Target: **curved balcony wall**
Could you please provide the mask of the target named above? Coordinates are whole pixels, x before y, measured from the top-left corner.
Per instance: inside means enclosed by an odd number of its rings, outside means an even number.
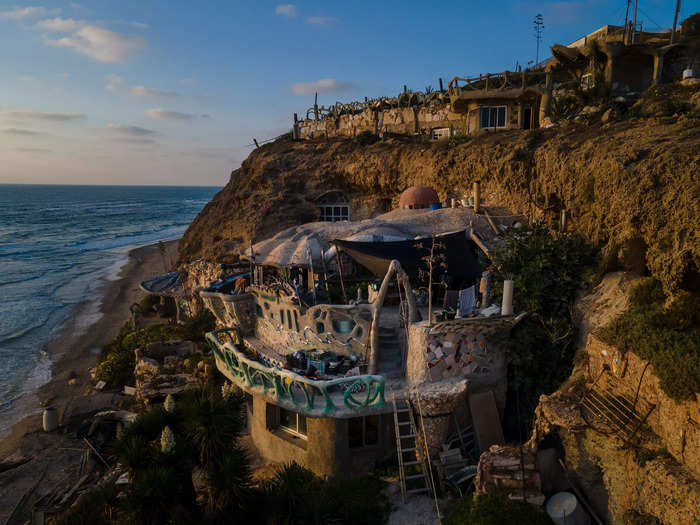
[[[269,366],[249,356],[244,350],[244,342],[236,329],[221,329],[207,334],[206,338],[215,356],[217,367],[228,379],[245,391],[255,395],[261,395],[271,402],[284,408],[313,417],[355,417],[375,413],[389,412],[389,408],[385,401],[385,380],[383,376],[375,375],[361,375],[328,380],[313,380],[290,371]]]

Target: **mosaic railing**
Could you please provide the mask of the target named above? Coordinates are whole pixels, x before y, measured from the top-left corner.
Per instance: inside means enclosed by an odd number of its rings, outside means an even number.
[[[247,391],[257,392],[274,399],[275,403],[293,410],[319,416],[345,416],[383,409],[385,405],[385,378],[378,375],[364,375],[345,377],[329,380],[312,380],[290,371],[269,367],[255,359],[246,356],[242,350],[243,342],[237,330],[233,329],[222,329],[207,333],[206,338],[216,358],[217,366],[222,373],[235,384]]]

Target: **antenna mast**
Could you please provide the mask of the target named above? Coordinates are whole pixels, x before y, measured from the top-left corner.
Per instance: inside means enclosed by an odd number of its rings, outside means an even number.
[[[536,53],[535,68],[539,62],[539,51],[540,43],[542,39],[542,34],[545,28],[542,15],[538,13],[535,17],[533,22],[536,41]]]

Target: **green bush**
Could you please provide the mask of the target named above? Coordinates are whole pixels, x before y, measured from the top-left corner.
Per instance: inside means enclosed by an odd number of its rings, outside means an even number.
[[[160,297],[154,294],[147,294],[138,304],[138,312],[144,315],[153,314],[155,306],[160,303]]]
[[[244,398],[239,394],[222,397],[219,391],[202,388],[188,391],[176,403],[171,413],[160,406],[154,407],[137,417],[109,447],[110,456],[128,470],[131,481],[125,497],[115,504],[114,512],[118,512],[121,521],[137,523],[192,523],[197,515],[215,523],[227,523],[226,518],[234,513],[246,524],[255,509],[248,457],[236,443],[244,425],[241,414]],[[205,472],[208,498],[206,509],[198,508],[191,476],[194,467],[199,467]],[[170,453],[162,453],[159,437],[166,425],[175,435],[175,448]]]
[[[525,434],[529,431],[531,418],[541,394],[550,394],[568,377],[572,369],[575,350],[576,330],[570,311],[579,291],[586,285],[590,271],[596,259],[594,249],[576,234],[555,234],[541,222],[532,225],[511,229],[505,234],[505,245],[491,252],[491,259],[499,274],[494,287],[497,295],[502,293],[502,279],[512,279],[514,283],[514,307],[516,312],[528,312],[528,316],[514,328],[510,337],[505,340],[509,394],[507,411],[520,410],[519,423],[521,431]],[[508,417],[511,421],[518,417],[517,413],[509,412]]]
[[[597,335],[604,341],[624,351],[631,351],[643,359],[650,361],[654,368],[654,372],[659,378],[662,389],[672,398],[678,400],[694,399],[696,393],[700,391],[700,298],[683,292],[669,303],[660,283],[649,277],[632,290],[629,309],[600,330]]]
[[[458,501],[443,523],[447,525],[550,525],[554,523],[545,512],[535,506],[519,501],[510,500],[506,492],[498,490],[494,490],[475,497],[468,496]]]
[[[118,336],[107,346],[103,350],[97,368],[96,377],[106,382],[109,387],[119,387],[133,383],[135,362],[134,349],[144,347],[151,342],[167,341],[181,339],[186,336],[186,330],[182,326],[165,324],[153,325],[140,329],[134,330],[130,323],[126,323],[122,328]]]
[[[377,135],[368,130],[365,130],[355,136],[354,141],[358,144],[363,146],[370,145],[376,143],[379,139]]]
[[[332,478],[325,480],[317,476],[312,472],[295,463],[290,463],[281,468],[274,478],[265,483],[264,488],[265,514],[267,523],[302,524],[307,525],[316,524],[337,523],[379,525],[386,521],[386,504],[383,492],[383,482],[377,478],[369,475],[350,478]]]

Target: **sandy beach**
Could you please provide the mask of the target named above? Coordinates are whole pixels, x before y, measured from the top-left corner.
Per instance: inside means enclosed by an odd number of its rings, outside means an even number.
[[[50,381],[22,399],[17,408],[29,415],[20,420],[0,443],[0,523],[5,523],[20,499],[34,487],[32,496],[38,498],[63,483],[77,480],[76,474],[85,446],[74,436],[61,429],[49,434],[41,429],[41,407],[52,406],[58,409],[60,424],[99,410],[112,408],[120,396],[113,392],[95,392],[91,385],[89,369],[95,366],[100,349],[113,339],[130,316],[129,307],[146,295],[138,288],[139,282],[164,272],[164,260],[156,243],[131,250],[117,277],[105,281],[100,288],[99,319],[85,327],[86,322],[96,319],[94,298],[80,305],[55,339],[48,344],[47,350],[52,362],[52,376]],[[177,240],[167,242],[166,262],[174,262],[177,258]],[[7,468],[16,459],[29,460],[17,467]]]

